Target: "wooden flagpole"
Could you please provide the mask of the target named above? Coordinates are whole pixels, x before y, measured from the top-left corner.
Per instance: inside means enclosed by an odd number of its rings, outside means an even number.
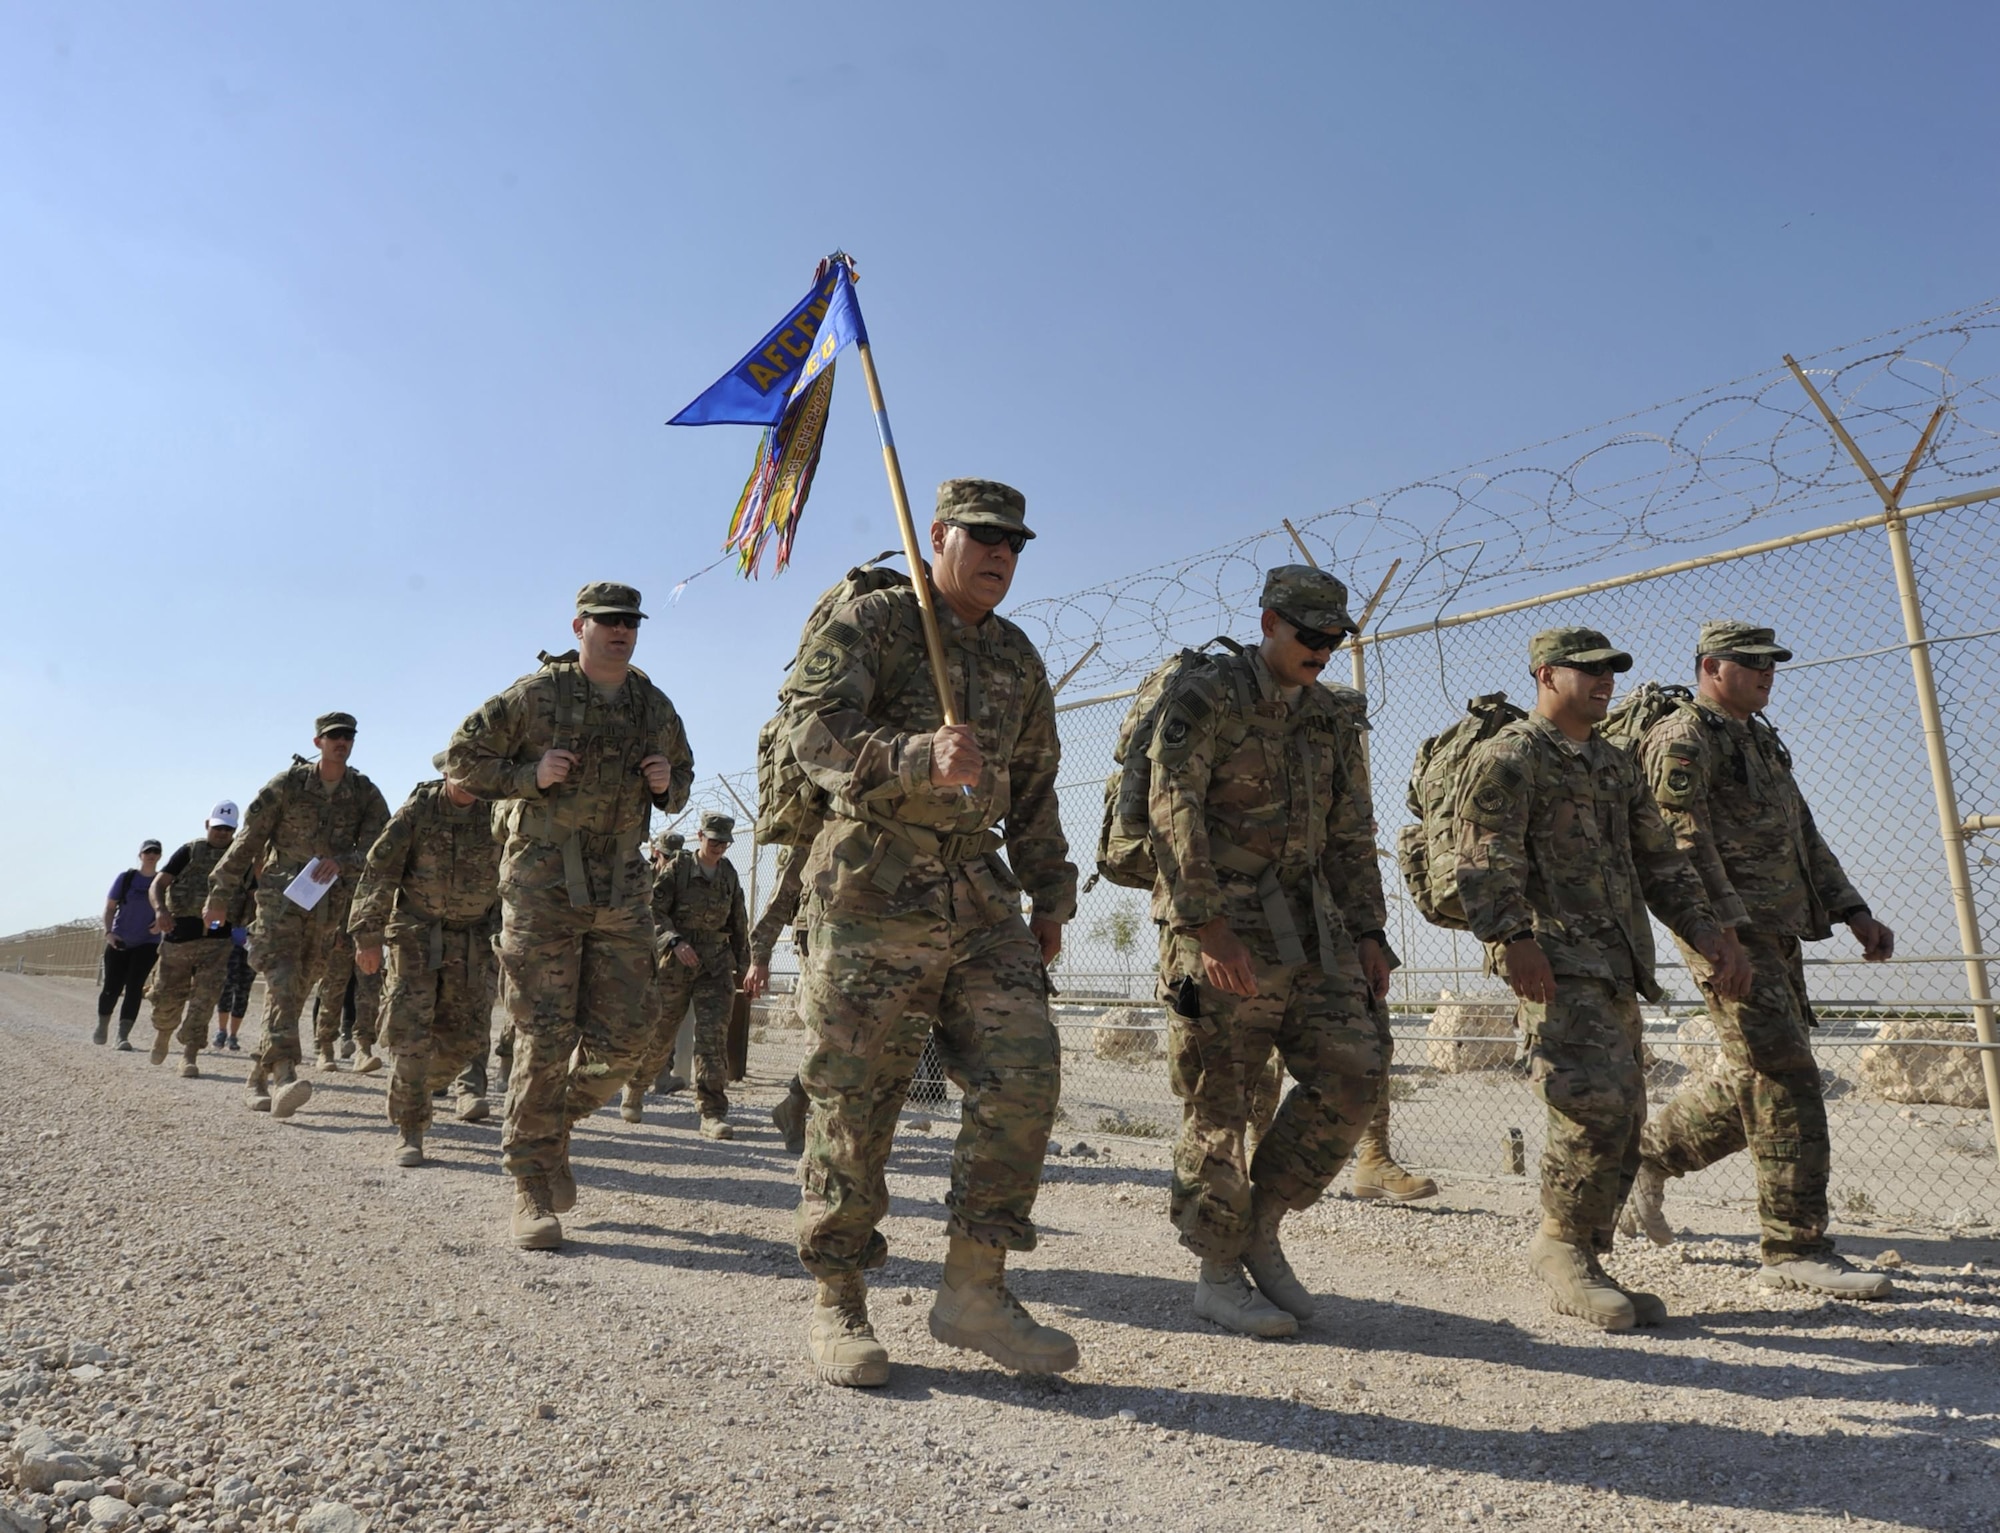
[[[856,343],[882,448],[885,470],[898,519],[906,558],[921,611],[930,666],[945,725],[959,723],[951,691],[942,636],[904,482],[870,345],[865,341]]]

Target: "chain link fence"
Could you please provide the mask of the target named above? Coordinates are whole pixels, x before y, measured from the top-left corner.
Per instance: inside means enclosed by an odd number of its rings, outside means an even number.
[[[1252,636],[1263,570],[1309,556],[1380,602],[1352,676],[1344,651],[1333,668],[1369,695],[1371,764],[1392,938],[1404,962],[1393,983],[1393,1135],[1402,1160],[1448,1177],[1517,1177],[1534,1172],[1544,1118],[1523,1080],[1513,1005],[1470,938],[1429,927],[1406,900],[1389,849],[1407,819],[1404,785],[1419,743],[1458,718],[1468,698],[1504,688],[1528,702],[1527,636],[1557,623],[1598,627],[1637,657],[1626,681],[1691,682],[1698,625],[1724,615],[1772,625],[1797,658],[1780,670],[1771,709],[1823,834],[1899,945],[1892,964],[1864,966],[1846,933],[1809,949],[1808,972],[1834,1144],[1835,1214],[1968,1229],[2000,1224],[2000,1187],[1969,972],[1984,959],[1963,943],[1907,628],[1880,501],[1787,370],[1775,369],[1127,577],[1010,612],[1039,643],[1054,675],[1075,672],[1059,704],[1062,815],[1075,860],[1088,870],[1119,725],[1137,682],[1166,655],[1219,633]],[[1956,786],[1968,868],[1963,910],[1989,935],[2000,926],[2000,595],[1993,494],[2000,483],[2000,300],[1807,359],[1861,448],[1893,472],[1942,406],[1902,503],[1938,703],[1936,728]],[[1101,883],[1084,895],[1055,974],[1065,1073],[1060,1134],[1171,1138],[1180,1118],[1165,1077],[1163,1013],[1154,1004],[1157,939],[1144,894]],[[1665,933],[1658,933],[1667,1001],[1646,1011],[1650,1095],[1656,1104],[1719,1059],[1692,982]],[[776,878],[773,849],[754,846],[755,773],[702,778],[678,827],[690,832],[710,809],[737,819],[735,861],[756,917]],[[91,975],[101,940],[90,921],[0,940],[0,970]],[[774,955],[774,995],[753,1042],[753,1070],[781,1081],[805,1047],[785,999],[797,964],[788,942]],[[1696,1198],[1749,1203],[1755,1196],[1749,1159],[1739,1155],[1678,1185]],[[951,1110],[951,1092],[933,1079],[911,1110]]]

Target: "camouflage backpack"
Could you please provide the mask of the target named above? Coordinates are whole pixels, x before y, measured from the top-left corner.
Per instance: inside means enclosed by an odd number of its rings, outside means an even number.
[[[1636,753],[1640,743],[1652,727],[1681,707],[1692,705],[1692,692],[1685,686],[1647,681],[1637,687],[1607,715],[1597,731],[1605,740],[1629,753]]]
[[[1204,651],[1218,644],[1240,657],[1245,651],[1233,640],[1219,636],[1202,649],[1185,649],[1151,673],[1138,689],[1121,726],[1113,755],[1116,767],[1106,780],[1103,814],[1096,854],[1096,872],[1084,888],[1089,889],[1101,878],[1125,887],[1152,890],[1158,877],[1149,835],[1151,768],[1149,753],[1162,700],[1172,685],[1199,670],[1217,668],[1220,659]],[[1247,732],[1246,718],[1252,705],[1247,680],[1239,667],[1229,667],[1228,672],[1238,707],[1222,726],[1226,738],[1232,731],[1237,745]]]
[[[1421,744],[1408,786],[1407,805],[1416,822],[1402,828],[1397,839],[1397,860],[1413,903],[1429,923],[1448,929],[1469,930],[1456,885],[1454,808],[1468,763],[1475,748],[1527,714],[1507,700],[1503,691],[1470,699],[1465,717]]]
[[[757,743],[758,809],[754,834],[759,845],[810,847],[825,817],[828,797],[809,777],[791,750],[784,732],[789,713],[781,695],[781,707],[760,729]],[[799,646],[786,670],[788,678],[832,616],[845,603],[878,590],[910,584],[906,574],[879,566],[901,550],[888,550],[854,569],[819,596],[802,628]]]

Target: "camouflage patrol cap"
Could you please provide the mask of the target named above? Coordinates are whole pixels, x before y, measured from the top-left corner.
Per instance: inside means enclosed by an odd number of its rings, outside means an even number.
[[[1037,535],[1025,526],[1025,497],[1021,492],[1001,482],[974,478],[958,478],[942,482],[937,493],[935,520],[949,524],[998,527],[1019,533],[1031,539]]]
[[[338,731],[355,732],[358,725],[354,716],[346,712],[336,711],[319,715],[315,721],[315,737]]]
[[[1792,652],[1776,643],[1774,630],[1738,620],[1718,620],[1704,623],[1700,631],[1696,652],[1697,656],[1741,656],[1752,659],[1766,659],[1776,662],[1789,662],[1793,657]]]
[[[645,618],[646,614],[640,610],[641,593],[635,588],[621,583],[600,581],[588,583],[579,590],[576,602],[576,611],[578,616],[590,616],[624,614]]]
[[[728,844],[733,843],[734,827],[734,819],[719,812],[707,812],[702,815],[700,823],[700,834],[703,839]]]
[[[1581,665],[1608,663],[1613,671],[1621,673],[1631,669],[1633,661],[1629,654],[1612,646],[1604,634],[1596,630],[1579,627],[1558,627],[1539,632],[1529,640],[1530,673],[1546,665]]]
[[[1307,564],[1290,564],[1269,570],[1260,599],[1260,608],[1276,612],[1297,627],[1337,634],[1356,632],[1356,627],[1348,613],[1346,586],[1331,574]]]
[[[674,831],[663,831],[654,838],[653,845],[656,850],[668,854],[678,853],[685,848],[685,837],[682,833]]]

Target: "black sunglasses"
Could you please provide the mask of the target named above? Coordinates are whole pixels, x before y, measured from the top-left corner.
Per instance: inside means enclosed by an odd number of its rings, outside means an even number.
[[[325,739],[354,741],[355,737],[355,731],[344,728],[327,729],[321,733],[320,738]]]
[[[1330,651],[1339,645],[1345,635],[1340,632],[1330,632],[1304,626],[1282,613],[1278,614],[1295,629],[1295,638],[1302,646],[1312,651]]]
[[[641,618],[638,614],[628,613],[604,613],[602,614],[591,614],[592,620],[603,626],[635,630],[640,626]]]
[[[956,523],[973,540],[985,546],[996,546],[1005,543],[1013,554],[1018,556],[1025,546],[1027,538],[1024,533],[990,525],[972,525]]]
[[[1573,669],[1589,676],[1596,677],[1618,674],[1614,663],[1609,661],[1585,662],[1559,662],[1552,662],[1562,668]]]
[[[1777,663],[1774,657],[1767,655],[1750,656],[1732,653],[1718,653],[1711,657],[1719,660],[1728,661],[1749,670],[1760,672],[1775,670]]]

